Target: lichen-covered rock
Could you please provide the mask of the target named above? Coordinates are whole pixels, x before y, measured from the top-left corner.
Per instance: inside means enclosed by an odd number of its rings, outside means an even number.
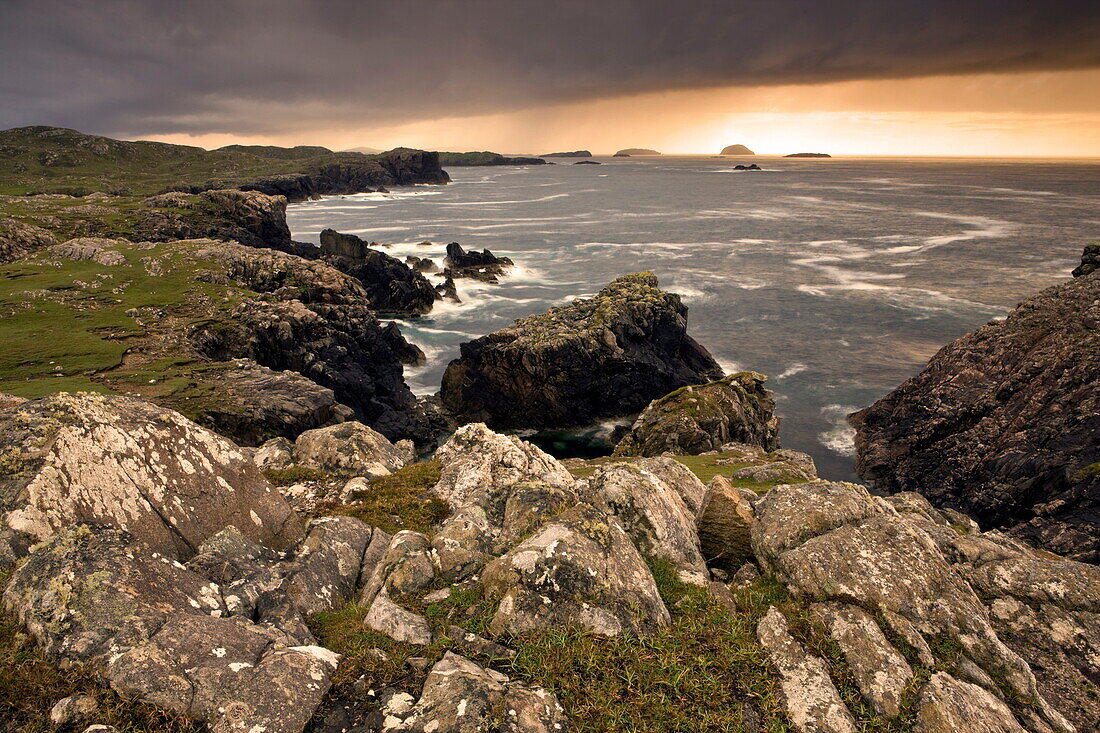
[[[73,727],[82,723],[86,723],[93,719],[99,711],[99,705],[94,697],[84,694],[75,694],[58,701],[51,709],[49,716],[51,723],[58,728]]]
[[[205,620],[225,614],[225,606],[217,585],[148,548],[126,532],[109,527],[81,524],[65,529],[37,547],[11,577],[4,595],[5,608],[16,615],[52,660],[63,665],[101,661],[117,650],[141,641],[157,630],[169,615],[177,613],[193,614]]]
[[[294,547],[288,562],[287,583],[286,590],[302,614],[310,614],[339,608],[352,598],[358,586],[364,553],[369,544],[374,530],[360,520],[350,517],[323,517],[311,521],[306,536]]]
[[[360,423],[352,421],[304,432],[295,440],[294,459],[298,465],[315,469],[333,475],[347,477],[362,476],[373,478],[389,475],[414,459],[415,455],[412,445],[407,441],[393,444],[380,433]]]
[[[897,512],[888,502],[871,497],[864,487],[852,484],[818,482],[775,487],[754,506],[757,518],[752,537],[757,558],[776,573],[797,596],[855,604],[870,612],[888,612],[904,618],[924,636],[953,638],[974,662],[1032,707],[1040,720],[1053,731],[1071,731],[1073,726],[1044,698],[1029,664],[1000,640],[991,624],[988,611],[966,580],[952,567],[936,540],[919,522]]]
[[[194,616],[174,615],[145,643],[124,652],[110,661],[107,672],[112,687],[120,693],[209,724],[214,731],[300,733],[329,689],[331,675],[337,667],[339,655],[319,647],[282,647],[262,628],[240,618],[222,619],[198,619]]]
[[[253,451],[252,456],[253,462],[262,470],[283,469],[293,464],[293,453],[294,443],[284,437],[269,439]]]
[[[426,618],[402,607],[393,601],[385,590],[375,595],[363,623],[364,627],[381,633],[399,642],[421,645],[427,645],[432,643],[434,636],[432,629]]]
[[[364,575],[363,586],[359,599],[360,605],[369,605],[377,594],[384,591],[395,596],[415,594],[429,587],[437,575],[433,561],[431,541],[421,533],[405,530],[392,535],[382,555],[370,565],[370,575]]]
[[[422,274],[394,257],[370,248],[368,244],[355,235],[339,233],[331,229],[325,229],[320,234],[321,256],[328,264],[362,282],[373,311],[384,316],[404,316],[428,313],[439,296],[435,289]]]
[[[732,442],[755,445],[769,451],[779,448],[779,418],[774,415],[775,404],[772,393],[763,387],[766,376],[753,372],[739,372],[710,383],[680,388],[650,403],[615,448],[615,455],[631,455],[654,456],[669,452],[680,455],[694,455],[718,449],[724,444]]]
[[[536,533],[484,568],[481,579],[488,589],[502,599],[489,627],[494,633],[522,633],[550,628],[577,627],[612,637],[626,631],[642,632],[666,625],[670,619],[648,568],[628,536],[613,517],[586,504],[578,504],[540,527]]]
[[[707,485],[705,494],[695,521],[699,539],[701,552],[709,565],[720,568],[732,573],[753,559],[751,540],[751,534],[754,521],[753,507],[749,500],[723,476],[717,474]]]
[[[804,733],[857,733],[856,723],[829,677],[828,669],[823,660],[808,653],[791,635],[784,617],[772,606],[757,627],[757,636],[769,659],[780,675],[780,689],[785,709],[795,728]]]
[[[589,489],[618,519],[638,549],[647,556],[666,559],[675,566],[682,580],[704,586],[709,580],[709,574],[700,551],[700,539],[696,528],[695,514],[676,491],[654,474],[635,464],[615,464],[599,470],[589,480]]]
[[[12,262],[55,243],[56,239],[49,231],[40,227],[6,218],[0,218],[0,263]]]
[[[937,505],[961,509],[985,527],[1002,527],[1033,543],[1072,558],[1092,562],[1100,559],[1100,274],[1092,272],[1026,299],[1004,321],[988,324],[941,349],[922,372],[868,408],[853,415],[860,475],[884,492],[917,491]]]
[[[872,616],[856,606],[836,604],[816,604],[811,608],[829,631],[832,638],[840,647],[864,699],[881,717],[894,718],[901,712],[902,697],[913,676],[913,671],[899,651],[889,642]]]
[[[652,400],[680,387],[720,378],[721,369],[707,351],[686,334],[686,310],[678,296],[662,292],[653,273],[638,273],[618,278],[593,297],[516,321],[512,326],[462,345],[460,357],[450,363],[442,381],[441,398],[445,407],[465,422],[482,421],[496,428],[548,428],[590,424],[599,419],[638,412]]]
[[[918,701],[918,721],[914,730],[920,733],[1025,733],[1025,728],[1021,726],[1005,703],[979,686],[962,681],[942,672],[937,672],[922,689]]]
[[[130,532],[156,551],[170,558],[188,558],[205,539],[232,524],[256,542],[281,550],[302,536],[302,522],[238,446],[171,411],[130,397],[61,393],[24,403],[0,413],[0,444],[4,445],[4,461],[0,463],[0,509],[6,525],[42,540],[78,522],[103,522]]]
[[[488,729],[505,733],[566,733],[569,722],[555,696],[547,690],[511,680],[501,673],[481,667],[465,657],[449,652],[432,669],[425,682],[420,699],[402,720],[394,716],[385,724],[386,730],[422,733],[479,733]]]

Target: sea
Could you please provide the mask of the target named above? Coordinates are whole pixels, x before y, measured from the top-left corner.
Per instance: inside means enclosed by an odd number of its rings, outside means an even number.
[[[664,289],[679,294],[689,309],[688,330],[729,372],[747,369],[765,373],[776,396],[783,446],[811,453],[823,478],[855,479],[853,434],[845,416],[877,400],[920,371],[939,348],[976,327],[1006,315],[1022,298],[1069,278],[1085,243],[1100,238],[1100,160],[1061,160],[966,158],[829,158],[662,156],[592,159],[602,165],[574,165],[568,158],[544,167],[450,167],[451,185],[396,188],[391,192],[329,197],[288,206],[287,220],[295,240],[315,243],[326,226],[374,241],[393,257],[429,257],[441,264],[448,241],[510,257],[517,265],[498,285],[458,280],[461,305],[441,301],[429,316],[398,321],[403,333],[428,355],[425,366],[405,369],[405,379],[417,394],[435,393],[447,363],[458,356],[460,344],[511,324],[512,320],[594,294],[618,275],[647,269],[657,274]],[[737,171],[734,164],[756,162],[763,171]]]

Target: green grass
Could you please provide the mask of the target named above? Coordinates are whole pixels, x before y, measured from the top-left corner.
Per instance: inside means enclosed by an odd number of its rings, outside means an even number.
[[[325,505],[318,507],[317,513],[353,516],[367,523],[391,533],[405,529],[426,532],[450,515],[450,507],[446,502],[430,493],[431,489],[439,479],[441,467],[439,461],[428,461],[408,465],[388,476],[371,481],[368,489],[355,494],[351,503]]]
[[[91,672],[61,671],[51,664],[33,642],[16,618],[0,610],[0,729],[8,733],[53,733],[57,730],[49,721],[49,712],[53,705],[62,698],[79,693],[91,695],[97,699],[101,712],[93,722],[113,725],[123,733],[197,733],[201,728],[177,716],[148,706],[124,700],[101,684]],[[6,586],[7,578],[0,575],[0,587]]]
[[[272,469],[266,469],[262,473],[271,483],[277,486],[284,487],[308,481],[320,481],[327,478],[325,474],[319,470],[303,466],[293,465],[284,468]]]

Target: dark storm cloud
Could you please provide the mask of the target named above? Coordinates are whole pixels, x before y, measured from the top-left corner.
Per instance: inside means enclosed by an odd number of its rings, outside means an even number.
[[[147,2],[136,0],[0,0],[0,128],[43,122],[110,134],[193,132],[277,133],[316,127],[367,126],[434,117],[503,111],[541,104],[664,89],[901,77],[948,73],[1100,67],[1100,1],[934,0],[563,0],[358,0],[354,1],[234,0]]]

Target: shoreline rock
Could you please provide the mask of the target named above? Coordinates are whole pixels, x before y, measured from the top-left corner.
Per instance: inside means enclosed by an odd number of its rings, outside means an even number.
[[[721,369],[708,352],[686,333],[687,309],[676,295],[661,291],[653,273],[638,273],[618,278],[593,297],[516,321],[512,326],[461,345],[461,356],[450,363],[444,375],[440,396],[445,408],[464,421],[485,421],[498,428],[552,428],[591,424],[601,418],[620,416],[641,410],[649,401],[682,386],[721,377]]]

